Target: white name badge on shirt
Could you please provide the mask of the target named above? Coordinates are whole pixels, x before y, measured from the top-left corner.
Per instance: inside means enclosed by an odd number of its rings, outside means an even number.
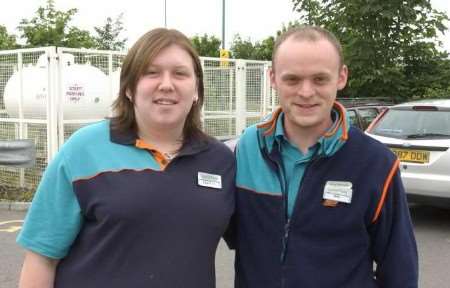
[[[352,184],[351,182],[343,181],[327,181],[324,190],[323,198],[325,199],[332,200],[340,202],[349,203],[351,203],[353,189],[352,191]]]
[[[211,174],[203,172],[198,172],[198,184],[199,186],[208,187],[219,189],[223,188],[222,187],[222,185],[221,176],[219,175]]]

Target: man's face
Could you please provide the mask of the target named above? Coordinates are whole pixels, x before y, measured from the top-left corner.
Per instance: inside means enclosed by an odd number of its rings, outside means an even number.
[[[285,114],[284,125],[287,134],[299,132],[303,133],[307,132],[321,135],[332,125],[331,110],[336,97],[337,91],[345,87],[348,73],[345,66],[341,67],[337,50],[329,41],[322,39],[316,41],[302,40],[297,40],[293,38],[289,38],[278,47],[270,76],[272,87],[277,91],[282,108]]]

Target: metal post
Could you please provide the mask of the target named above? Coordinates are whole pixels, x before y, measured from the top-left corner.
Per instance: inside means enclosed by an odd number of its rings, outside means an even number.
[[[225,0],[222,0],[222,49],[225,49]]]
[[[58,92],[62,90],[60,90],[58,84],[58,71],[60,71],[58,68],[58,57],[56,47],[50,47],[46,52],[48,56],[48,78],[47,111],[47,159],[48,163],[53,159],[56,154],[58,150],[58,107]]]
[[[246,65],[245,61],[241,60],[236,60],[236,101],[236,130],[235,135],[240,135],[246,127],[247,113],[246,114],[247,109],[246,105],[247,101],[246,89],[247,85],[246,80]]]
[[[164,0],[164,27],[167,28],[167,0]]]

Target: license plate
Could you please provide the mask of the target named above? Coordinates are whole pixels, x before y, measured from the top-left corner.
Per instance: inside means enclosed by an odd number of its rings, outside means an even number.
[[[419,163],[426,164],[424,163],[429,163],[430,156],[430,152],[428,151],[417,150],[403,149],[391,148],[392,151],[396,154],[400,161],[407,162]]]

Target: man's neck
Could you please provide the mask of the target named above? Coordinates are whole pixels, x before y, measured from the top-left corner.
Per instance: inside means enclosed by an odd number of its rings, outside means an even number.
[[[308,149],[317,143],[318,141],[326,132],[333,124],[331,117],[330,120],[326,122],[319,126],[305,127],[301,127],[294,125],[290,125],[290,123],[286,121],[284,123],[284,132],[287,139],[294,145],[304,154],[308,153]]]

